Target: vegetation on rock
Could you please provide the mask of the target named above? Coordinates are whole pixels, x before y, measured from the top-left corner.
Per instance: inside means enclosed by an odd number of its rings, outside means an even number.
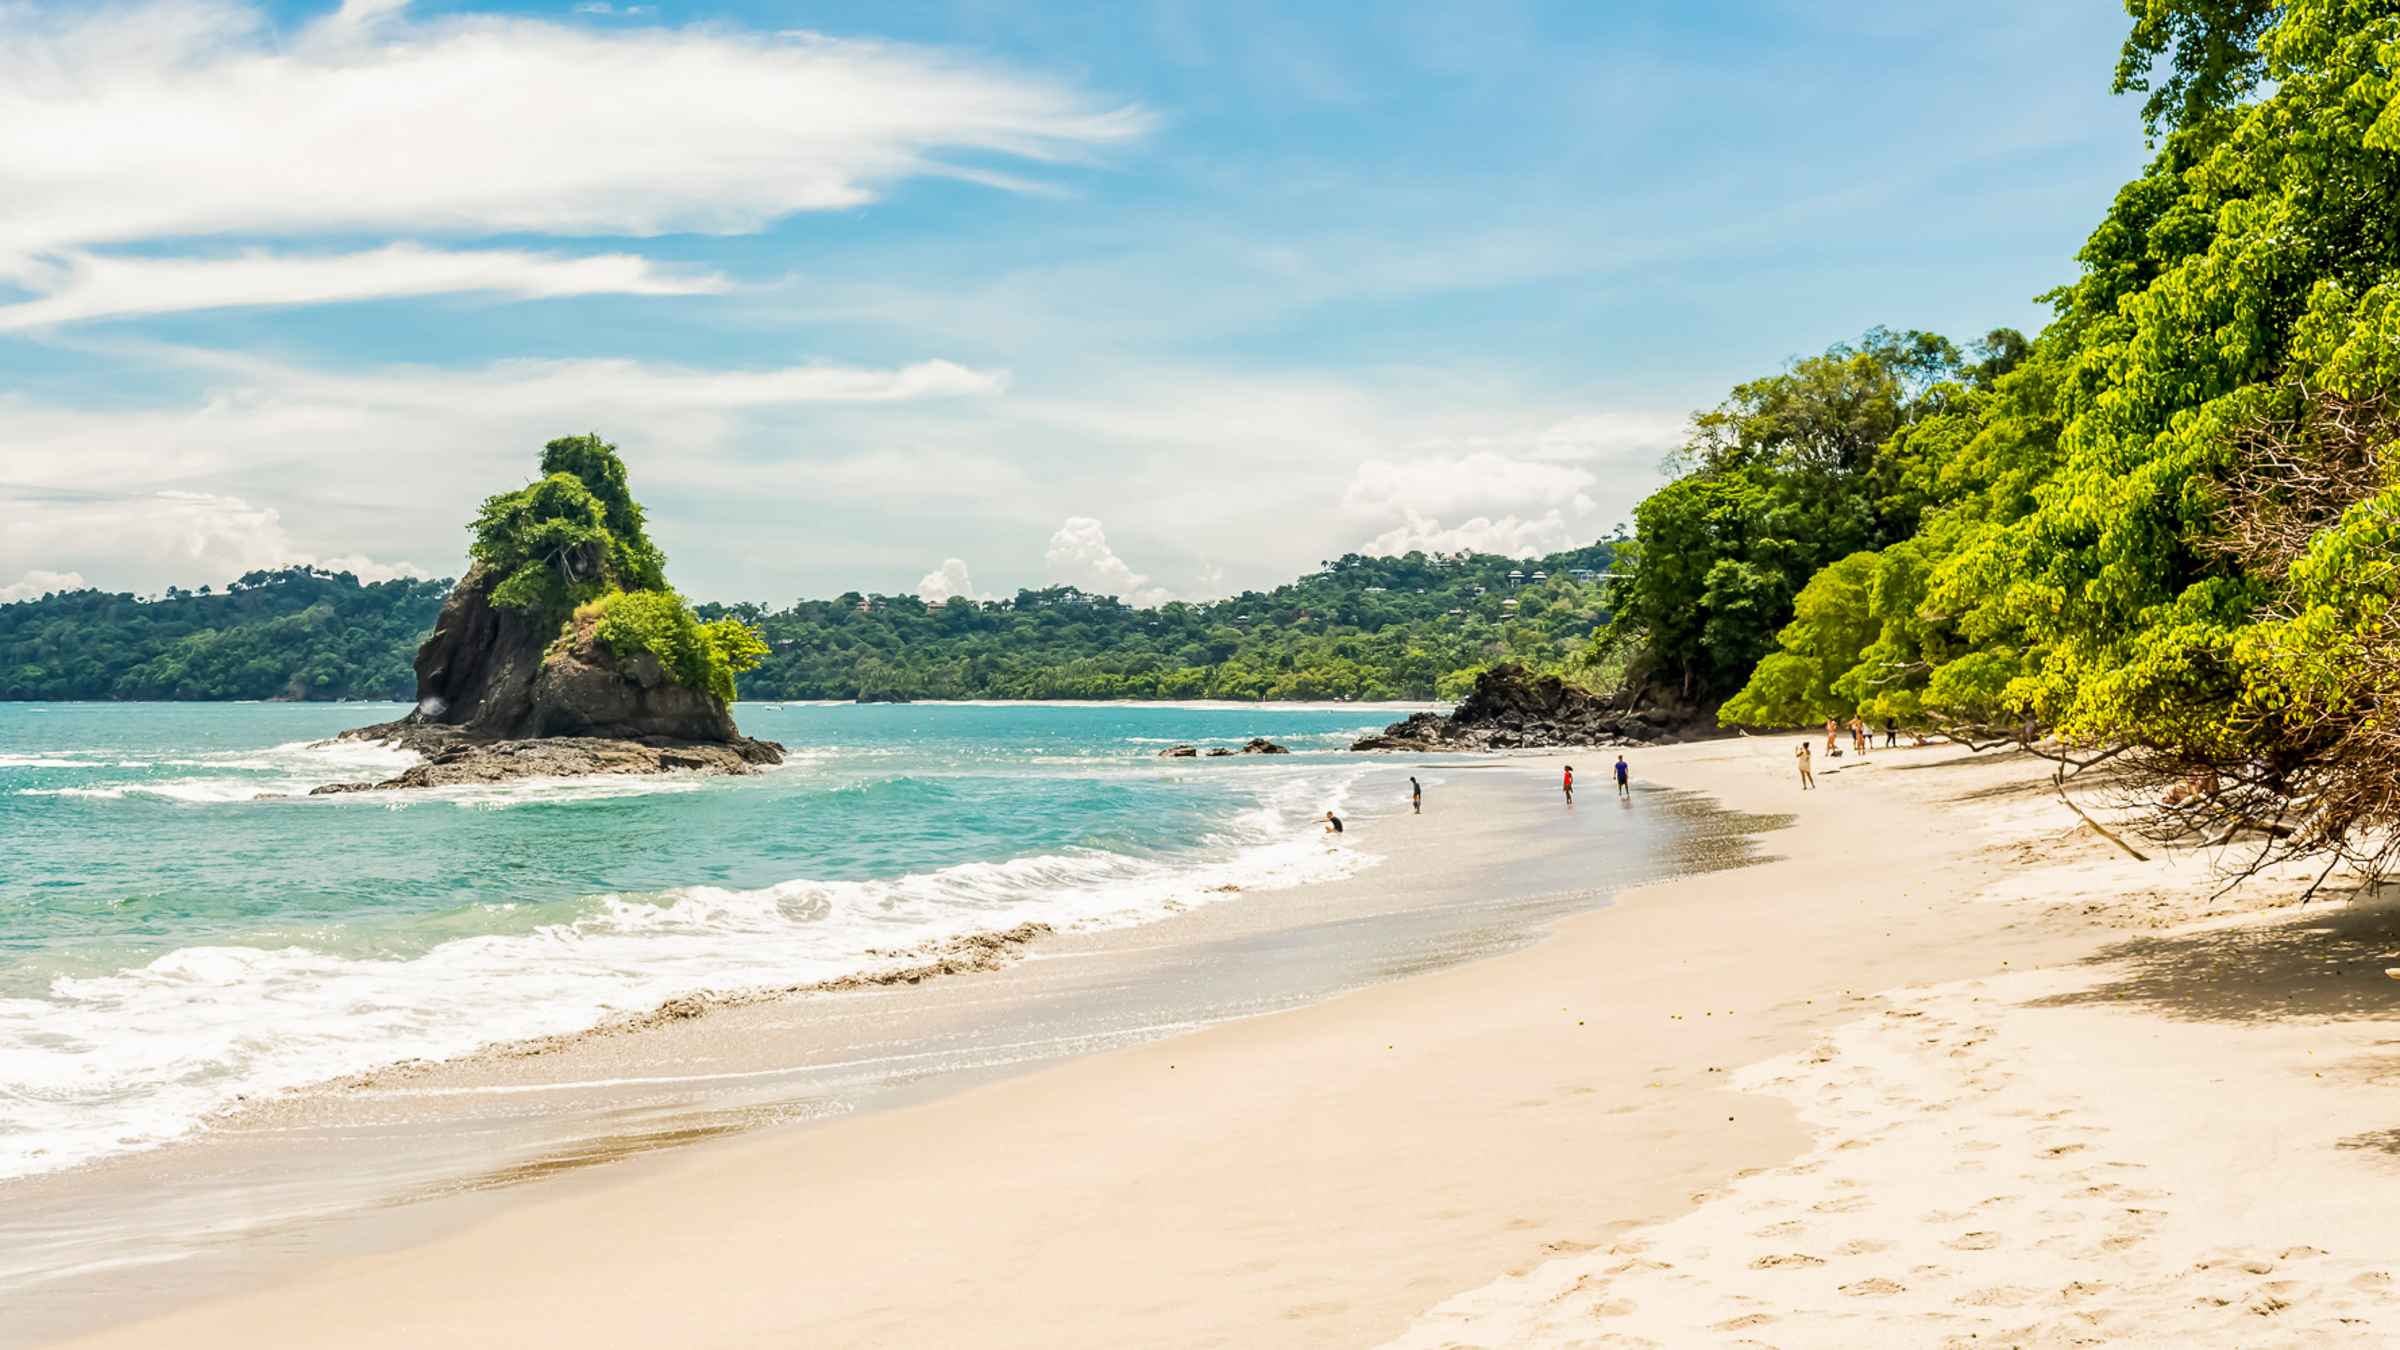
[[[756,666],[767,650],[757,633],[738,619],[722,618],[703,624],[684,600],[666,587],[664,554],[648,539],[644,513],[629,491],[625,467],[614,446],[593,434],[550,441],[540,459],[541,477],[524,488],[487,498],[472,525],[471,557],[491,582],[492,604],[525,613],[537,631],[558,627],[562,637],[587,628],[620,659],[646,652],[674,682],[730,702],[735,696],[735,676]]]

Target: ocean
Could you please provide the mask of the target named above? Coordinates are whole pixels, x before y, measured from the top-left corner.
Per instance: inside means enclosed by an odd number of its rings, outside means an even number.
[[[947,939],[1037,922],[1063,928],[1133,925],[1231,895],[1331,878],[1367,861],[1321,835],[1315,818],[1342,805],[1368,762],[1342,748],[1400,710],[1364,706],[741,704],[743,731],[787,745],[787,765],[755,776],[532,781],[501,786],[309,798],[310,786],[386,776],[411,762],[404,752],[326,738],[400,712],[387,704],[0,704],[0,1178],[47,1172],[188,1137],[235,1104],[407,1060],[455,1057],[486,1045],[577,1031],[693,993],[808,983],[907,965]],[[1293,756],[1162,760],[1168,744],[1235,745],[1257,734],[1290,746]]]

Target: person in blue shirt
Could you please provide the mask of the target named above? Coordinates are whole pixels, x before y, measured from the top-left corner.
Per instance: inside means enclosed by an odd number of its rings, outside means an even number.
[[[1614,774],[1619,796],[1624,799],[1630,797],[1629,779],[1629,766],[1621,753],[1617,758],[1614,767]]]

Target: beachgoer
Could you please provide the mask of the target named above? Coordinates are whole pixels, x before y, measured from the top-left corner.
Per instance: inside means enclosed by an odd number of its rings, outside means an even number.
[[[1796,759],[1799,776],[1804,790],[1813,789],[1814,785],[1811,763],[1811,750],[1808,742],[1804,740],[1798,744]]]
[[[1570,764],[1564,767],[1563,788],[1566,802],[1571,805],[1574,794],[1574,770]]]
[[[1885,741],[1887,748],[1896,748],[1898,729],[1896,717],[1887,716]]]
[[[1629,797],[1629,766],[1621,753],[1614,764],[1614,775],[1619,797]]]
[[[1864,756],[1868,750],[1867,728],[1863,718],[1854,713],[1850,726],[1852,734],[1854,752]]]
[[[1326,823],[1325,832],[1339,835],[1344,832],[1343,822],[1335,813],[1329,810],[1324,817]]]
[[[1838,720],[1830,715],[1825,721],[1826,741],[1825,751],[1830,755],[1837,753],[1838,749],[1837,741],[1838,727]]]
[[[1416,777],[1411,776],[1409,780],[1411,784],[1411,791],[1412,813],[1421,814],[1422,804],[1422,789]]]

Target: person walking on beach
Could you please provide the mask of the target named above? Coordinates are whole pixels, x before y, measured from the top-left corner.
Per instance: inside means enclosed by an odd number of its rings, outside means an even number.
[[[1629,766],[1621,753],[1617,758],[1614,767],[1614,777],[1620,798],[1630,798],[1629,779]]]
[[[1896,748],[1898,728],[1896,718],[1887,714],[1885,733],[1886,748]]]
[[[1829,757],[1838,753],[1837,737],[1839,724],[1835,717],[1828,716],[1825,723],[1826,739],[1825,750]]]
[[[1412,813],[1421,815],[1422,805],[1422,788],[1416,777],[1411,776],[1409,780],[1411,784],[1411,791]]]
[[[1809,743],[1804,740],[1798,744],[1796,759],[1799,776],[1804,790],[1814,789],[1814,782],[1811,767],[1811,749]]]
[[[1574,792],[1574,770],[1570,764],[1564,767],[1563,784],[1563,789],[1566,802],[1571,805],[1573,800]]]
[[[1863,718],[1854,713],[1850,726],[1852,734],[1854,752],[1863,757],[1869,749],[1866,725]]]

